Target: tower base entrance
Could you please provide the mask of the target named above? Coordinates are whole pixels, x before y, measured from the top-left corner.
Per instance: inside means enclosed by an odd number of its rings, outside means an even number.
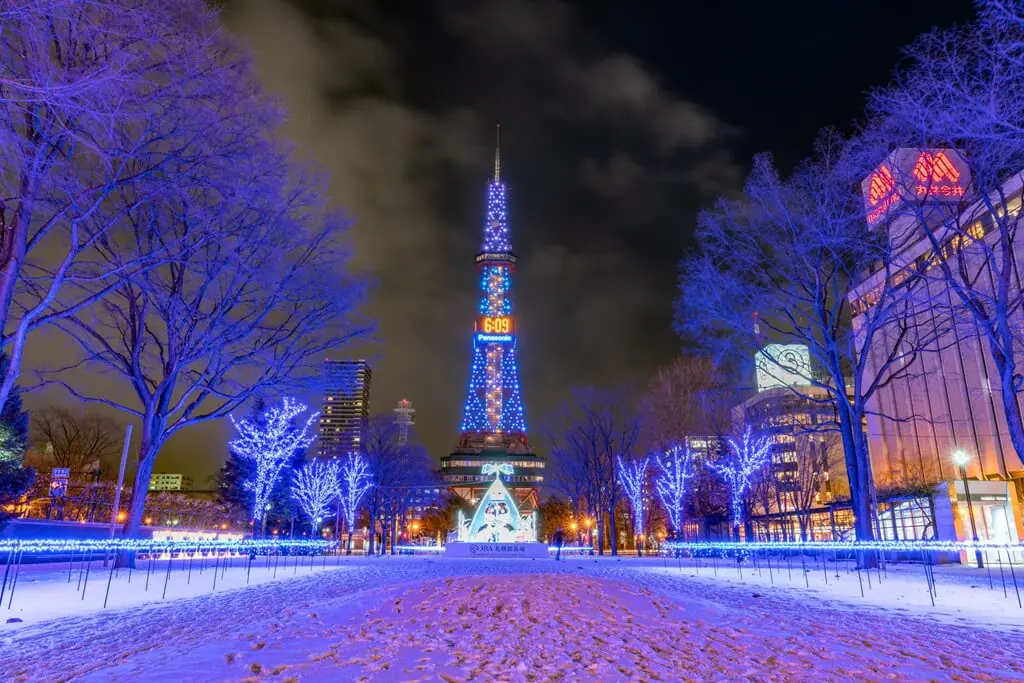
[[[539,504],[538,487],[543,481],[545,460],[522,442],[487,444],[466,441],[462,443],[450,454],[441,458],[441,471],[443,480],[451,492],[465,500],[474,511],[495,478],[493,473],[483,474],[484,467],[511,465],[514,469],[514,473],[501,476],[520,511],[525,513],[535,510]]]

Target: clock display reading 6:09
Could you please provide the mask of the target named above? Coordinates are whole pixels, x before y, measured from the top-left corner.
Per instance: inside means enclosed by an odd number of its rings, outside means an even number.
[[[513,319],[509,316],[481,316],[477,322],[477,332],[488,334],[514,334],[514,324]]]

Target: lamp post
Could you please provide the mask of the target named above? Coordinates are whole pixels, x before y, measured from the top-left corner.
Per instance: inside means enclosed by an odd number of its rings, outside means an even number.
[[[973,542],[977,544],[979,540],[967,476],[966,467],[970,459],[968,454],[963,449],[957,449],[952,456],[954,461],[959,468],[962,482],[964,486],[972,534]],[[984,566],[981,550],[976,547],[975,550],[977,564],[978,568],[983,568]]]

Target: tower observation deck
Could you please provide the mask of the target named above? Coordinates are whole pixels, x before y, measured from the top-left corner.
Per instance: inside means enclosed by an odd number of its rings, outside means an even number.
[[[472,336],[473,348],[469,382],[457,444],[453,452],[442,458],[442,475],[453,491],[473,502],[493,481],[495,477],[482,474],[484,464],[510,463],[514,473],[502,477],[513,495],[527,510],[537,504],[537,488],[543,481],[544,460],[533,451],[528,440],[521,394],[518,360],[518,332],[511,293],[517,258],[511,247],[507,211],[507,191],[501,176],[500,143],[496,148],[493,178],[487,183],[487,203],[481,251],[474,258],[480,277],[481,296]]]

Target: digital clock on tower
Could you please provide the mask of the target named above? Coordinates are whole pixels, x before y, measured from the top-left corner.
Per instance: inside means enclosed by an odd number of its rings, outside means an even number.
[[[514,320],[509,316],[480,316],[477,321],[476,331],[485,334],[514,334]]]

